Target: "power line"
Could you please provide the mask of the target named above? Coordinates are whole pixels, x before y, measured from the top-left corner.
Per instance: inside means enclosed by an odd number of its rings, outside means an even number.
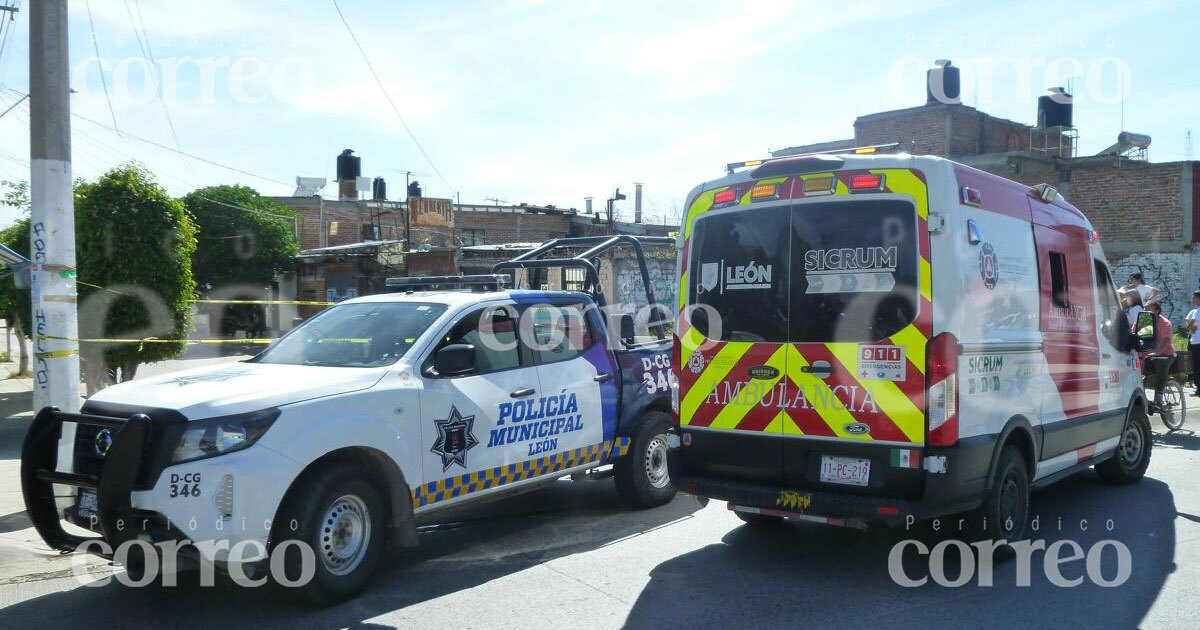
[[[187,152],[150,140],[128,133],[120,133],[114,128],[106,124],[73,112],[72,117],[85,121],[102,128],[119,134],[122,139],[130,139],[150,145],[160,149],[176,153],[195,160],[230,171],[287,187],[291,187],[295,184],[279,180],[215,161],[192,153]],[[1,83],[0,88],[18,95],[25,94]],[[81,131],[73,130],[73,131],[99,142]],[[114,153],[124,153],[119,151],[113,150]],[[126,154],[135,159],[131,154]]]
[[[19,12],[22,0],[17,0],[13,3],[4,5],[5,11],[9,14],[0,27],[1,34],[0,35],[0,61],[4,60],[3,54],[6,48],[7,42],[12,30],[16,15]]]
[[[156,71],[157,64],[153,54],[148,35],[146,31],[138,0],[133,0],[137,10],[138,19],[136,22],[129,5],[129,0],[124,0],[124,5],[140,49],[144,58],[149,65],[147,73],[152,77],[155,87],[155,92],[162,108],[175,145],[180,154],[183,154],[182,147],[161,87]],[[186,171],[190,176],[192,175],[190,167],[186,161],[181,160]],[[140,34],[138,25],[140,21],[141,29]]]
[[[332,0],[333,5],[369,71],[406,132],[433,170],[450,191],[458,190],[449,183],[420,143],[408,124],[390,95],[370,61],[362,46],[342,12],[337,0]]]
[[[252,177],[289,187],[293,186],[294,184],[254,173],[235,167],[224,164],[175,148],[150,140],[139,137],[125,132],[122,137],[130,138],[156,147],[165,150],[177,153],[181,155],[207,164]],[[106,129],[116,132],[112,127],[76,113],[72,113],[72,116]]]
[[[113,127],[118,130],[118,134],[120,134],[119,129],[111,99],[107,85],[107,81],[102,66],[98,66],[98,73],[100,77],[104,91],[108,108],[113,122]],[[98,61],[101,58],[91,10],[90,9],[90,0],[85,0],[85,7],[87,12],[93,48]]]

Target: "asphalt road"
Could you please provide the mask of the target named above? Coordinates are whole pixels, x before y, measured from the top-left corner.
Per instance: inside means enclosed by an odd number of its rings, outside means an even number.
[[[445,515],[445,525],[423,528],[419,550],[393,552],[365,596],[323,611],[302,605],[275,588],[241,589],[227,584],[205,589],[186,579],[180,587],[127,588],[112,580],[104,586],[81,586],[70,573],[71,561],[42,547],[18,507],[14,511],[16,461],[0,458],[0,526],[0,627],[289,628],[447,627],[452,628],[693,628],[758,627],[1200,628],[1200,491],[1196,487],[1200,461],[1200,436],[1185,431],[1157,438],[1148,477],[1134,486],[1111,487],[1089,470],[1034,495],[1033,509],[1041,528],[1033,537],[1050,542],[1071,538],[1086,551],[1104,538],[1119,541],[1129,549],[1132,571],[1124,585],[1108,589],[1087,581],[1082,560],[1062,566],[1065,578],[1086,577],[1081,586],[1054,587],[1042,571],[1042,553],[1034,554],[1031,586],[1016,585],[1017,561],[998,563],[991,586],[941,587],[931,581],[919,588],[902,588],[889,577],[887,556],[895,543],[915,535],[932,547],[943,535],[889,530],[860,531],[810,525],[748,527],[716,502],[704,508],[685,496],[659,509],[633,512],[620,504],[610,481],[559,482],[547,488],[505,501]],[[9,442],[26,419],[0,420],[1,456],[12,458]],[[928,564],[910,552],[904,565],[912,578],[928,575]],[[1117,575],[1116,553],[1109,547],[1100,566],[1106,580]],[[112,569],[87,559],[93,579],[105,577]],[[961,569],[952,550],[947,575],[954,579]]]

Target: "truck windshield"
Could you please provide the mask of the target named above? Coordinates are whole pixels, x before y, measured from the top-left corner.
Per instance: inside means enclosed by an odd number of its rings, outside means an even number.
[[[261,363],[347,367],[377,367],[391,364],[403,356],[421,335],[445,311],[446,306],[441,304],[406,302],[387,302],[383,303],[359,303],[334,306],[310,319],[252,360]]]
[[[715,214],[696,222],[696,251],[692,266],[691,304],[710,306],[721,318],[719,329],[706,321],[706,328],[726,341],[807,342],[861,342],[883,340],[913,322],[916,314],[918,262],[915,207],[907,201],[891,199],[809,203]]]

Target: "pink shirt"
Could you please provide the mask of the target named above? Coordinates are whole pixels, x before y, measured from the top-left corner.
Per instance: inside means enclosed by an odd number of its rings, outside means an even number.
[[[1172,343],[1173,337],[1173,325],[1168,319],[1161,315],[1156,316],[1156,344],[1153,353],[1159,356],[1174,356],[1176,353]]]

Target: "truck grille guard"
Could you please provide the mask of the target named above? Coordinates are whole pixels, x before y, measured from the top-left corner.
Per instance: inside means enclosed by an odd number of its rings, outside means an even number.
[[[135,527],[119,527],[119,521],[131,514],[130,493],[135,486],[140,465],[148,444],[152,420],[146,413],[135,413],[126,418],[112,416],[64,412],[48,406],[37,413],[23,442],[20,475],[26,512],[38,533],[51,548],[65,552],[75,551],[81,543],[97,538],[71,534],[63,529],[53,486],[59,484],[96,492],[96,517],[103,539],[114,549],[127,540],[137,537]],[[58,472],[59,443],[63,425],[68,422],[99,427],[113,431],[113,437],[98,475]],[[72,452],[78,447],[72,439]]]

